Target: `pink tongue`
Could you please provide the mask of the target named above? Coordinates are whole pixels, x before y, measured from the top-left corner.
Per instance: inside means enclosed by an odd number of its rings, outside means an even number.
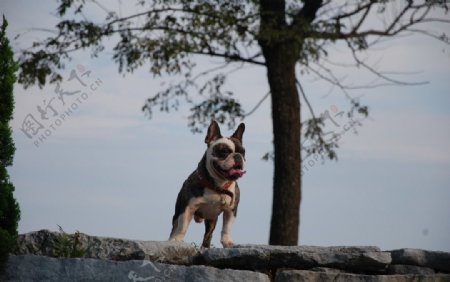
[[[246,171],[239,169],[230,169],[232,170],[228,170],[230,171],[228,172],[230,176],[234,176],[241,177],[246,173]]]

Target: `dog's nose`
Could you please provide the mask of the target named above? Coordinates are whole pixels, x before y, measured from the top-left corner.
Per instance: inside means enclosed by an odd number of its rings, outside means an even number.
[[[243,159],[241,155],[239,154],[235,154],[234,157],[234,161],[239,164],[241,164],[243,161]]]

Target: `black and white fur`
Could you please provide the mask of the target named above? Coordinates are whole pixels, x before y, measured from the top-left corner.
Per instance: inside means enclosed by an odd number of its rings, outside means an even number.
[[[209,248],[212,237],[219,215],[223,212],[223,226],[221,236],[221,242],[224,247],[231,247],[234,245],[231,235],[231,227],[235,219],[239,202],[240,195],[240,191],[236,180],[244,174],[245,160],[245,150],[242,145],[242,137],[246,126],[242,122],[231,137],[227,138],[221,136],[220,129],[216,121],[211,121],[205,141],[208,147],[196,170],[188,178],[184,183],[178,195],[175,208],[175,212],[172,222],[172,229],[169,240],[174,241],[183,241],[192,217],[198,224],[204,220],[205,224],[205,232],[203,240],[202,247]]]

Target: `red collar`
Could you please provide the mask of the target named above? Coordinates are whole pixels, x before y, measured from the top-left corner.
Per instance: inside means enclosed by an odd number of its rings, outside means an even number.
[[[224,189],[228,190],[230,186],[235,182],[233,181],[229,181],[225,183],[223,187],[223,189]]]
[[[220,194],[225,194],[229,196],[233,199],[234,195],[233,192],[232,192],[228,190],[230,186],[235,182],[233,181],[227,181],[223,187],[219,187],[215,185],[212,181],[208,180],[198,169],[196,172],[198,178],[200,182],[203,186]]]

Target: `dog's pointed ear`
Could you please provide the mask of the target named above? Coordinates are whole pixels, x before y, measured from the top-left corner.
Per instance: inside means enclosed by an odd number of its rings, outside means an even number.
[[[245,124],[243,123],[241,123],[231,137],[234,138],[238,139],[242,144],[242,140],[243,134],[245,130]]]
[[[205,138],[205,143],[209,145],[212,142],[218,139],[222,138],[222,137],[218,123],[214,120],[212,120],[210,126],[209,124],[207,135]]]

